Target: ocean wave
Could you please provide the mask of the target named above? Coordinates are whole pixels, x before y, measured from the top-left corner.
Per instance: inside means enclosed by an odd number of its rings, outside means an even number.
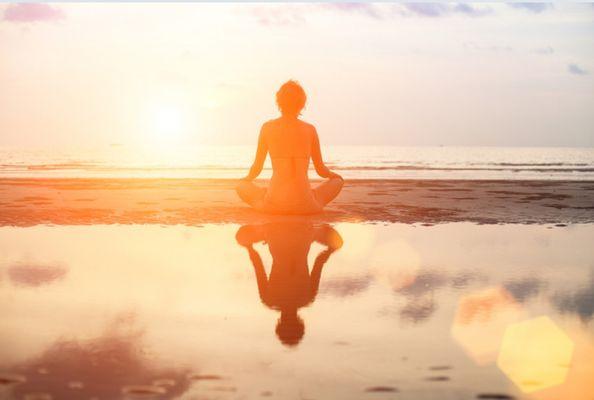
[[[113,166],[97,164],[79,163],[61,163],[57,164],[35,164],[31,165],[17,164],[0,164],[0,170],[39,171],[70,170],[109,171],[176,171],[209,170],[241,170],[249,168],[244,166],[236,167],[210,165],[192,166]]]
[[[331,166],[332,169],[341,170],[354,170],[387,171],[468,171],[520,171],[543,172],[570,172],[574,171],[579,172],[594,172],[594,167],[587,167],[577,168],[574,166],[569,166],[566,168],[549,168],[535,167],[531,168],[509,167],[469,167],[465,166],[455,167],[441,167],[421,166],[408,165],[404,166]]]
[[[346,171],[472,171],[505,171],[520,172],[524,171],[535,172],[594,172],[594,165],[583,163],[492,163],[481,165],[474,164],[454,166],[401,165],[329,165],[330,169]],[[191,171],[230,171],[247,170],[249,166],[200,165],[190,166],[129,166],[107,165],[92,163],[72,163],[36,164],[28,165],[19,163],[17,164],[0,164],[0,171],[60,171],[75,170],[105,172],[128,172]],[[268,166],[264,170],[271,170]]]

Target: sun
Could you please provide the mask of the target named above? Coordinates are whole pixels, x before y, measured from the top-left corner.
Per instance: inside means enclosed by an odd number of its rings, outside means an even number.
[[[180,108],[173,105],[163,105],[158,107],[153,111],[151,119],[154,132],[160,136],[174,136],[178,137],[184,132],[184,116],[182,111]]]
[[[188,109],[183,102],[159,101],[153,101],[146,109],[144,119],[144,140],[149,143],[158,147],[183,144],[189,137],[192,129],[191,124],[191,115]]]
[[[169,148],[184,146],[195,143],[200,126],[199,116],[195,101],[195,96],[182,88],[165,86],[153,88],[138,102],[139,108],[139,139],[143,146],[160,151]]]

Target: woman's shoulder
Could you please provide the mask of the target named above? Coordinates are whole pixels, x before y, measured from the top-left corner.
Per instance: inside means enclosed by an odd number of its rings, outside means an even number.
[[[271,119],[266,121],[262,124],[262,125],[261,129],[264,130],[269,129],[275,125],[276,125],[276,119]]]
[[[270,119],[263,123],[262,127],[262,131],[267,131],[274,130],[277,128],[281,128],[285,127],[286,121],[282,117],[278,117],[280,118]],[[305,131],[312,133],[316,133],[316,129],[314,125],[308,122],[298,118],[294,120],[299,126],[301,128]]]
[[[316,130],[315,126],[312,124],[308,122],[301,119],[298,119],[298,120],[304,127],[313,132],[317,131]]]
[[[300,130],[306,134],[311,140],[314,140],[316,136],[317,138],[317,133],[316,129],[314,125],[308,122],[298,119],[299,122],[301,126]]]

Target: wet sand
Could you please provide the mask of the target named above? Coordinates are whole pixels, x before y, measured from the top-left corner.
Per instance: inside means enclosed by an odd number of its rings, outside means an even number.
[[[467,221],[482,224],[512,223],[529,224],[566,224],[594,222],[594,182],[572,181],[375,180],[374,180],[354,180],[346,182],[343,191],[324,213],[310,218],[316,222],[391,222],[432,224]],[[30,226],[38,224],[64,224],[71,225],[144,223],[198,225],[206,223],[253,223],[266,221],[272,218],[253,211],[240,202],[233,190],[236,181],[223,179],[6,179],[0,179],[0,226]]]

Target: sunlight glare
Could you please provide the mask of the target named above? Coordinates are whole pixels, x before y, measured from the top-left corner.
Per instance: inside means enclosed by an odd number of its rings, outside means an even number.
[[[191,138],[195,130],[195,124],[192,115],[192,103],[187,93],[178,88],[169,88],[156,89],[154,93],[148,96],[148,100],[145,104],[144,113],[142,117],[144,127],[142,136],[145,143],[160,150],[164,147],[175,146],[186,144]]]
[[[179,135],[183,129],[183,117],[180,109],[173,106],[161,106],[160,108],[156,109],[153,115],[153,122],[156,133],[164,135]]]

